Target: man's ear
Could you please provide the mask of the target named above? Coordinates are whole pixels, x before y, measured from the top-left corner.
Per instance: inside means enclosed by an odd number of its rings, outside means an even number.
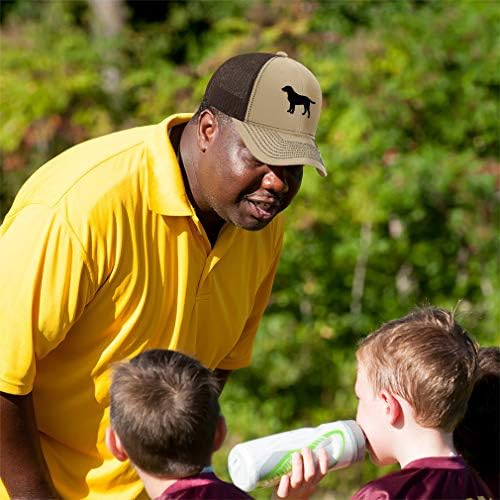
[[[205,152],[213,141],[213,140],[219,129],[219,125],[215,116],[208,108],[202,111],[198,120],[197,131],[197,141],[200,151]]]
[[[124,461],[128,459],[128,456],[122,444],[120,439],[116,433],[111,427],[106,428],[105,440],[106,444],[111,453],[120,461]]]
[[[227,428],[224,416],[219,414],[217,421],[212,450],[214,452],[218,450],[222,445],[226,437],[227,433]]]
[[[391,393],[384,389],[381,391],[380,396],[385,406],[385,414],[389,421],[390,425],[394,425],[403,414],[402,408],[400,403]]]

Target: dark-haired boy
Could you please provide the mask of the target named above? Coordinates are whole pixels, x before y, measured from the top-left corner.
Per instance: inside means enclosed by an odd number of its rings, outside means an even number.
[[[143,352],[129,361],[120,363],[114,367],[110,392],[110,416],[111,424],[106,433],[106,444],[115,457],[122,461],[129,459],[143,482],[149,497],[162,500],[195,498],[214,499],[247,499],[251,498],[235,486],[218,479],[211,467],[211,456],[223,443],[226,433],[225,419],[220,415],[218,382],[213,373],[191,357],[173,351],[156,349]]]

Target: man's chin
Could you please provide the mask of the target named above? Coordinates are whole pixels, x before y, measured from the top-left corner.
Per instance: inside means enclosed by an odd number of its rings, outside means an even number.
[[[255,232],[263,229],[270,223],[272,219],[268,219],[270,220],[262,221],[235,223],[236,224],[233,224],[242,229]]]
[[[258,231],[265,228],[275,217],[270,218],[262,219],[249,216],[238,216],[239,214],[227,218],[225,221],[232,224],[239,228],[249,231]]]

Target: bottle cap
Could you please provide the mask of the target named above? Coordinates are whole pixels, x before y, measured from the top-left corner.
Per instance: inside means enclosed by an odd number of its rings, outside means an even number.
[[[228,458],[228,469],[232,482],[239,488],[247,492],[254,489],[258,481],[258,472],[255,468],[254,462],[248,453],[245,447],[237,444],[230,452]]]
[[[352,463],[357,462],[363,460],[366,450],[366,440],[363,432],[355,420],[347,420],[342,423],[350,429],[351,433],[347,434],[351,441],[351,445],[354,452],[352,459]]]

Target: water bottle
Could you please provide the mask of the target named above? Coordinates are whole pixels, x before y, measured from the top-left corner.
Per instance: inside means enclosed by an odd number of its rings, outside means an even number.
[[[233,483],[242,490],[249,492],[258,487],[268,487],[277,484],[282,476],[290,472],[292,467],[291,458],[294,452],[298,452],[307,447],[315,452],[322,448],[326,449],[329,459],[328,466],[330,470],[342,468],[364,459],[365,451],[365,438],[363,432],[354,420],[345,420],[322,424],[315,428],[304,428],[272,435],[238,444],[230,452],[228,459],[228,469]]]

